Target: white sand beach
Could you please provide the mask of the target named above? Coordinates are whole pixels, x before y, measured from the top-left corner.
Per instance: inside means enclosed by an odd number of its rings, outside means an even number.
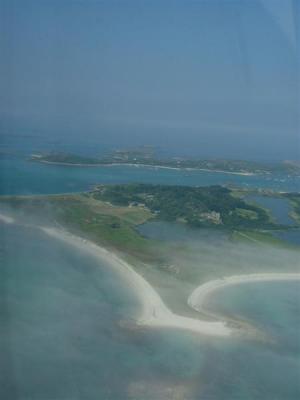
[[[221,321],[209,321],[177,315],[168,308],[153,287],[126,262],[115,254],[91,242],[69,233],[55,228],[44,228],[42,230],[48,234],[89,252],[107,263],[118,270],[140,299],[142,306],[142,311],[137,320],[137,324],[141,326],[182,329],[212,336],[221,336],[226,337],[237,332],[237,328],[229,327],[225,319]],[[199,312],[214,315],[204,310],[205,300],[215,291],[227,286],[254,282],[281,281],[291,281],[300,280],[300,273],[265,273],[263,274],[237,275],[216,280],[210,281],[196,288],[188,298],[188,303],[190,307]]]
[[[210,295],[216,291],[228,286],[238,285],[242,284],[251,283],[262,282],[285,281],[291,281],[300,280],[300,273],[256,273],[258,274],[241,275],[237,275],[226,277],[219,279],[210,281],[199,286],[192,292],[188,299],[188,303],[190,307],[197,311],[201,312],[206,313],[204,306]]]
[[[206,321],[180,316],[173,313],[169,310],[153,287],[127,263],[116,255],[97,245],[65,231],[59,230],[55,228],[50,228],[42,227],[43,232],[51,236],[64,241],[73,246],[82,250],[87,251],[94,256],[107,263],[118,270],[126,280],[127,284],[130,285],[140,299],[142,306],[141,314],[137,317],[137,324],[141,326],[145,326],[161,328],[170,328],[183,329],[207,335],[218,336],[229,336],[233,330],[227,327],[225,322],[218,321],[214,322]]]
[[[121,166],[141,168],[160,169],[176,170],[189,171],[199,171],[213,173],[218,173],[234,175],[247,176],[253,176],[257,174],[250,172],[238,172],[222,170],[205,168],[189,167],[174,167],[161,165],[138,163],[122,163],[118,162],[106,163],[95,163],[91,164],[87,163],[73,163],[54,161],[48,161],[35,156],[35,161],[46,164],[59,165],[63,166],[80,167],[108,167]]]
[[[177,315],[168,308],[154,288],[125,261],[116,254],[101,247],[92,242],[70,233],[64,230],[51,227],[35,226],[46,234],[64,242],[99,259],[116,270],[123,277],[125,282],[136,294],[140,301],[142,307],[141,311],[136,320],[137,325],[142,326],[156,328],[170,328],[186,330],[205,335],[221,337],[228,337],[237,332],[238,328],[233,327],[224,320],[209,321]],[[204,303],[213,292],[227,286],[256,282],[279,281],[291,281],[300,280],[300,273],[258,273],[260,274],[240,275],[232,276],[210,281],[197,287],[188,298],[188,303],[190,307],[197,311],[213,316],[213,314],[208,312],[204,309]],[[0,221],[9,224],[16,222],[12,217],[6,215],[0,214]]]
[[[122,166],[137,167],[144,167],[154,169],[162,169],[188,171],[199,171],[213,173],[219,173],[235,175],[246,176],[253,176],[257,174],[250,172],[240,172],[226,171],[222,170],[205,168],[189,167],[177,167],[165,166],[161,165],[136,163],[137,164],[131,163],[119,163],[115,163],[103,164],[102,166],[112,167],[113,166]]]

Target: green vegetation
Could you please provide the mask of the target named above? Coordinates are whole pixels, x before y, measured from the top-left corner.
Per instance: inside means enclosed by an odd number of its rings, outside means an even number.
[[[6,214],[15,216],[16,220],[31,225],[38,224],[63,228],[72,233],[120,254],[126,260],[154,287],[171,310],[186,316],[195,316],[196,312],[189,307],[186,300],[196,285],[223,276],[264,271],[281,271],[291,259],[298,260],[299,247],[285,242],[272,236],[272,231],[281,227],[271,220],[269,214],[260,206],[246,203],[243,198],[249,194],[249,190],[231,190],[220,186],[202,187],[197,188],[180,186],[131,184],[127,185],[98,185],[93,191],[79,194],[72,194],[37,196],[0,196],[0,205],[5,215],[5,207],[9,207]],[[142,236],[137,229],[138,225],[153,219],[175,221],[196,228],[186,230],[193,235],[191,240],[154,240]],[[299,213],[300,194],[289,194],[289,198]],[[207,227],[214,228],[206,231],[203,239],[198,239],[196,230]],[[287,250],[291,252],[288,259],[284,256]],[[244,246],[234,246],[242,242]],[[277,249],[285,250],[278,254]]]
[[[140,148],[129,150],[118,150],[109,155],[105,156],[101,161],[108,164],[115,163],[134,164],[138,165],[141,164],[166,167],[175,168],[183,168],[202,169],[214,171],[222,171],[232,173],[257,174],[282,173],[291,174],[300,174],[300,166],[298,162],[289,161],[274,163],[267,163],[251,161],[241,160],[211,159],[213,160],[197,159],[187,159],[179,157],[164,159],[155,157],[154,147],[149,146],[145,146]]]
[[[21,218],[25,215],[27,219],[30,218],[30,222],[37,220],[40,224],[60,226],[66,227],[69,231],[82,236],[108,248],[123,252],[145,261],[157,261],[156,249],[159,244],[148,240],[144,238],[136,231],[135,226],[142,223],[152,217],[150,211],[135,208],[121,207],[115,207],[100,201],[96,201],[88,192],[84,194],[66,195],[30,196],[4,196],[0,198],[0,201],[3,205],[7,205],[19,213],[18,217]]]
[[[282,229],[283,227],[272,222],[267,212],[261,207],[247,203],[234,192],[221,186],[199,187],[193,187],[139,184],[129,184],[127,185],[100,185],[90,192],[79,194],[51,195],[43,196],[0,196],[0,205],[8,206],[18,213],[18,218],[30,218],[30,223],[38,223],[65,227],[70,231],[114,250],[120,251],[141,261],[163,265],[167,251],[161,251],[166,244],[142,237],[137,230],[137,226],[151,219],[170,221],[186,224],[195,228],[211,228],[227,230],[233,239],[251,242],[261,242],[278,245],[280,240],[272,237],[270,233],[275,229]],[[296,194],[290,194],[292,200],[299,205],[300,197]]]
[[[219,159],[209,160],[195,159],[173,158],[164,159],[155,157],[154,150],[152,146],[143,146],[145,147],[129,150],[118,150],[101,158],[91,157],[86,157],[78,155],[66,153],[53,153],[41,155],[32,155],[31,160],[42,162],[48,162],[60,164],[89,165],[94,165],[127,164],[156,166],[173,168],[192,169],[202,169],[212,171],[221,171],[229,173],[250,174],[261,174],[280,173],[296,175],[300,173],[300,165],[296,162],[262,163],[252,161],[238,160],[229,160]]]
[[[248,204],[238,197],[236,192],[217,186],[202,188],[195,188],[175,186],[147,185],[106,185],[96,187],[94,191],[80,194],[49,195],[43,196],[0,196],[0,203],[3,213],[8,206],[7,214],[15,216],[18,221],[31,225],[38,224],[63,228],[76,235],[94,242],[108,249],[119,253],[137,269],[158,291],[170,308],[185,315],[193,315],[193,311],[187,306],[186,300],[196,284],[228,274],[244,273],[244,260],[239,257],[233,257],[227,244],[228,239],[258,246],[257,254],[261,253],[263,246],[274,246],[292,250],[297,248],[271,236],[272,230],[279,226],[271,223],[267,213],[259,207]],[[159,241],[144,237],[139,233],[137,226],[152,219],[158,219],[188,224],[193,227],[192,232],[203,227],[212,227],[209,241],[167,241]],[[250,264],[249,271],[259,272],[260,264]],[[216,229],[222,229],[221,236],[225,238],[220,246]],[[250,246],[250,254],[257,253]],[[278,262],[279,271],[283,263]],[[275,268],[272,261],[272,270]],[[228,260],[223,262],[224,257]]]
[[[242,218],[245,218],[249,220],[258,220],[258,215],[257,211],[249,210],[251,209],[236,208],[235,213]]]
[[[97,186],[96,190],[92,194],[95,199],[111,202],[112,204],[133,207],[149,209],[157,218],[168,221],[179,221],[184,222],[191,226],[198,227],[203,227],[220,226],[230,228],[269,228],[273,227],[268,215],[263,209],[257,206],[248,204],[243,200],[232,195],[230,190],[221,186],[199,187],[170,186],[164,185],[135,184],[127,185],[113,185]]]
[[[300,223],[300,193],[286,193],[281,196],[287,198],[290,202],[293,208],[293,211],[291,212],[291,216],[299,225]]]

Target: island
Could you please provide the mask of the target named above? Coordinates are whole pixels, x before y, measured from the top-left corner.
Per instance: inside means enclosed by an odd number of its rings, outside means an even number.
[[[268,174],[272,173],[293,175],[300,176],[300,166],[299,162],[286,160],[281,162],[261,162],[241,160],[217,159],[199,159],[193,158],[171,157],[167,158],[157,157],[152,147],[145,147],[141,148],[128,150],[116,150],[108,154],[101,157],[94,157],[70,153],[54,152],[44,154],[40,153],[31,155],[30,161],[61,165],[82,167],[109,166],[120,165],[176,169],[196,170],[243,175]]]
[[[0,221],[9,224],[16,224],[40,230],[42,234],[48,235],[98,259],[118,271],[128,286],[140,299],[142,309],[135,321],[121,322],[125,329],[143,329],[147,327],[183,329],[207,335],[224,337],[241,334],[265,340],[265,335],[245,321],[231,316],[219,316],[206,309],[204,302],[210,293],[225,286],[252,282],[300,279],[299,266],[290,264],[287,272],[282,268],[282,263],[264,263],[262,271],[261,264],[245,266],[245,260],[236,251],[241,248],[242,252],[268,258],[275,251],[280,260],[281,254],[277,251],[289,252],[289,261],[299,258],[299,247],[288,244],[272,236],[272,231],[299,228],[299,196],[294,193],[280,194],[294,205],[293,211],[297,217],[292,227],[277,223],[264,208],[247,201],[246,195],[252,191],[230,189],[220,186],[196,187],[141,184],[125,184],[121,185],[96,185],[91,191],[76,194],[9,196],[0,196]],[[164,240],[159,235],[163,223],[172,232],[178,231],[181,235],[179,240]],[[216,257],[220,247],[221,258],[228,257],[230,264],[205,262],[207,252]],[[158,235],[154,238],[143,234],[142,226],[158,224]],[[206,232],[211,239],[199,240],[198,232]],[[183,236],[188,232],[188,240]],[[199,258],[203,260],[198,267]]]
[[[72,231],[118,251],[122,251],[129,255],[137,256],[141,260],[159,260],[158,253],[154,248],[158,244],[142,236],[136,228],[142,224],[151,221],[164,221],[195,229],[209,229],[213,231],[225,232],[232,238],[255,240],[274,243],[281,243],[272,236],[272,232],[280,230],[288,230],[298,228],[300,223],[299,194],[285,193],[280,196],[289,199],[293,207],[294,225],[285,226],[276,222],[265,208],[245,200],[249,193],[257,193],[257,191],[242,189],[231,189],[221,186],[195,187],[149,184],[135,184],[111,185],[96,185],[91,191],[77,194],[44,195],[28,196],[0,196],[0,206],[6,206],[25,215],[33,215],[45,224],[61,225]],[[264,194],[270,196],[270,191]]]

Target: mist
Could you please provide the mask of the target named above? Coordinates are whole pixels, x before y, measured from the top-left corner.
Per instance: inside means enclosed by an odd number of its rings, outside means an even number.
[[[221,386],[217,385],[215,390],[221,390],[223,379],[228,381],[229,377],[222,369],[227,366],[229,373],[234,367],[243,374],[244,357],[251,358],[248,354],[250,344],[255,359],[262,351],[255,341],[242,347],[237,346],[226,357],[231,341],[222,351],[215,338],[209,338],[171,329],[154,330],[137,328],[134,322],[140,305],[137,297],[122,278],[122,274],[90,255],[79,247],[75,249],[64,243],[53,239],[42,233],[38,226],[57,226],[57,209],[43,196],[12,198],[12,205],[5,199],[0,211],[4,216],[15,218],[16,224],[1,224],[1,255],[5,260],[1,273],[2,305],[5,328],[0,335],[3,348],[0,366],[5,384],[0,387],[6,397],[14,397],[17,392],[31,392],[38,400],[45,392],[56,398],[83,396],[90,399],[106,396],[114,398],[133,399],[137,394],[150,399],[154,392],[158,399],[172,399],[170,388],[194,399],[200,391],[211,390],[204,384],[217,375]],[[198,318],[204,318],[187,305],[187,298],[197,286],[211,280],[237,274],[276,272],[299,272],[299,251],[254,243],[232,242],[227,234],[214,231],[185,230],[186,237],[182,237],[182,226],[178,225],[178,236],[162,241],[156,251],[165,261],[161,264],[147,264],[134,261],[135,268],[156,290],[169,308],[178,314]],[[292,343],[285,348],[291,358],[294,350]],[[219,360],[217,364],[210,365],[211,358]],[[260,293],[258,287],[250,293]],[[36,385],[37,376],[42,385]],[[268,290],[268,284],[264,284],[264,290]],[[176,233],[174,223],[171,230]],[[188,374],[182,372],[187,368]]]
[[[0,84],[2,88],[0,102],[1,132],[7,134],[32,134],[65,142],[86,140],[107,147],[124,147],[148,144],[159,146],[175,155],[256,159],[294,159],[299,157],[299,66],[298,39],[299,3],[292,0],[278,2],[241,0],[237,2],[214,0],[196,2],[168,1],[162,2],[67,1],[35,1],[3,0],[1,4],[1,43]]]
[[[259,173],[251,167],[236,172],[235,164],[221,171],[168,168],[174,161],[151,167],[122,164],[98,166],[78,163],[51,164],[30,155],[62,152],[101,157],[117,149],[130,149],[147,145],[154,146],[156,158],[189,157],[269,161],[296,160],[300,158],[299,123],[299,50],[300,2],[294,0],[0,0],[0,265],[0,399],[11,400],[94,400],[259,399],[274,398],[289,400],[300,399],[299,276],[292,282],[248,284],[217,288],[203,308],[187,301],[198,286],[217,279],[228,284],[226,277],[259,273],[300,273],[299,247],[283,240],[267,243],[267,236],[280,229],[285,233],[299,233],[299,175],[288,173],[294,169],[274,168],[274,173]],[[170,219],[180,214],[174,205],[178,199],[188,211],[187,221],[215,226],[219,229],[192,229],[183,222],[167,223],[159,209],[161,201],[147,192],[144,196],[154,202],[155,210],[145,208],[143,195],[128,197],[128,209],[105,201],[105,188],[92,193],[96,185],[131,183],[175,185],[196,187],[222,185],[283,198],[290,202],[291,224],[284,227],[270,208],[270,223],[260,224],[260,213],[243,208],[230,211],[231,202],[212,199],[200,196],[184,195],[179,190],[165,197],[170,206]],[[264,333],[264,337],[245,335],[243,320]],[[142,225],[152,224],[155,219],[160,224],[151,237],[142,233]],[[222,213],[215,213],[223,209],[235,217],[229,231]],[[245,231],[236,221],[251,219],[252,231]],[[218,312],[204,312],[211,304]],[[128,196],[120,194],[120,205]]]

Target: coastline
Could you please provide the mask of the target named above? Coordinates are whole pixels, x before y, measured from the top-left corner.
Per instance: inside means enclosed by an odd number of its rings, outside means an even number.
[[[98,163],[92,164],[87,164],[89,163],[84,164],[80,163],[75,163],[59,162],[51,161],[36,159],[29,159],[29,161],[31,161],[45,164],[58,165],[65,166],[84,167],[101,167],[106,165],[100,164],[96,164]]]
[[[155,328],[167,328],[178,329],[215,337],[230,337],[234,335],[247,333],[247,327],[243,327],[239,324],[208,311],[204,309],[204,304],[211,294],[217,290],[229,286],[253,282],[276,281],[291,281],[300,280],[300,273],[262,273],[246,275],[237,275],[211,281],[205,283],[199,286],[192,292],[187,301],[189,306],[196,311],[215,319],[213,321],[209,321],[196,318],[186,317],[173,313],[165,304],[157,292],[141,275],[137,273],[133,267],[116,254],[88,240],[72,234],[65,230],[52,227],[38,226],[34,226],[46,234],[58,240],[64,241],[67,244],[85,252],[99,260],[103,261],[116,270],[124,279],[127,285],[137,296],[141,305],[141,310],[136,319],[136,326]],[[14,218],[4,215],[0,213],[0,221],[8,224],[17,223]],[[252,333],[256,333],[251,328]]]
[[[126,282],[127,286],[131,288],[137,296],[141,305],[141,311],[136,319],[136,326],[156,328],[168,328],[179,329],[210,336],[221,337],[228,337],[235,331],[228,327],[225,321],[208,321],[186,317],[175,314],[169,310],[153,287],[140,275],[135,271],[133,267],[123,260],[116,254],[109,251],[104,248],[99,246],[92,242],[63,230],[52,227],[38,226],[34,226],[49,236],[53,237],[79,249],[84,251],[98,259],[105,262],[119,273]],[[14,219],[6,215],[0,214],[0,221],[7,223],[17,222]]]
[[[197,287],[191,294],[188,299],[188,305],[196,311],[200,312],[204,314],[213,315],[213,314],[205,309],[205,304],[209,297],[211,295],[215,292],[226,287],[244,284],[263,282],[290,281],[300,281],[300,273],[255,273],[247,275],[235,275],[214,280],[205,283]]]
[[[39,159],[35,159],[30,161],[32,161],[47,164],[64,166],[85,167],[105,167],[122,166],[137,167],[135,168],[142,167],[157,169],[163,169],[187,171],[200,171],[214,173],[219,173],[235,175],[246,176],[254,176],[258,174],[250,172],[236,172],[220,170],[207,169],[203,168],[189,167],[176,167],[157,165],[137,163],[99,163],[91,164],[59,162],[43,160]]]
[[[236,172],[220,170],[215,170],[206,168],[188,167],[174,167],[158,165],[146,164],[123,163],[111,163],[109,164],[105,164],[102,166],[120,166],[124,165],[134,167],[147,167],[157,169],[165,169],[187,171],[200,171],[214,173],[220,173],[237,175],[246,176],[253,176],[256,174],[249,172]]]
[[[92,242],[64,231],[55,228],[41,227],[39,228],[48,235],[56,238],[87,252],[102,261],[103,260],[118,271],[126,281],[128,285],[132,288],[140,300],[142,308],[140,315],[136,318],[136,325],[155,328],[172,328],[185,330],[206,335],[224,337],[229,336],[233,333],[232,329],[226,326],[226,322],[215,321],[211,322],[182,316],[175,314],[169,310],[153,287],[126,262],[113,253],[97,245]]]

